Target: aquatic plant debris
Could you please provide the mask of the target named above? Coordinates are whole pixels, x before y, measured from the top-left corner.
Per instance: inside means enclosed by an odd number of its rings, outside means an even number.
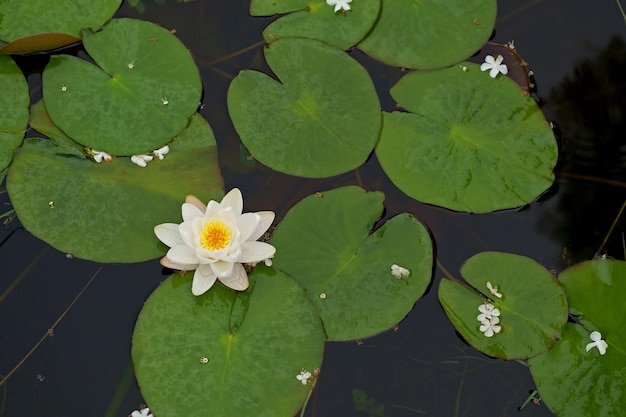
[[[403,277],[407,277],[410,275],[410,271],[407,269],[398,265],[394,264],[392,265],[391,266],[391,274],[394,276],[399,279]]]
[[[596,346],[599,351],[600,355],[604,355],[608,347],[608,343],[602,339],[601,333],[597,331],[592,331],[589,336],[592,342],[587,344],[585,349],[587,353]]]
[[[508,72],[508,68],[506,64],[502,64],[504,59],[502,55],[498,55],[495,59],[492,55],[487,55],[484,62],[480,66],[481,71],[485,71],[490,70],[489,74],[491,78],[495,78],[500,72],[505,76]]]
[[[154,233],[165,244],[170,247],[166,256],[161,259],[161,264],[166,267],[183,271],[195,270],[192,285],[192,293],[197,296],[209,290],[218,279],[229,288],[240,291],[246,290],[249,285],[248,276],[242,264],[263,261],[274,256],[276,250],[271,244],[256,241],[267,231],[276,216],[270,211],[242,214],[243,200],[241,192],[238,188],[233,188],[219,203],[212,200],[205,206],[196,196],[188,196],[182,206],[183,223],[179,224],[169,223],[161,224],[154,227]]]

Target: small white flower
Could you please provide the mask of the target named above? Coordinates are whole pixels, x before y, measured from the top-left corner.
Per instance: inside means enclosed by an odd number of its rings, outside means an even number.
[[[491,282],[487,280],[486,285],[489,290],[491,294],[498,298],[502,298],[503,295],[499,292],[498,291],[498,287],[496,286],[492,286]]]
[[[331,6],[335,6],[334,11],[335,12],[342,10],[343,10],[347,11],[351,9],[350,5],[348,4],[352,2],[352,0],[326,0],[327,5]]]
[[[312,376],[312,374],[304,369],[302,369],[302,371],[297,375],[296,376],[297,379],[301,381],[302,385],[306,385],[309,381],[309,380]]]
[[[491,317],[491,319],[480,322],[482,323],[479,329],[487,337],[492,337],[495,333],[499,333],[501,330],[501,326],[497,324],[500,322],[498,317]]]
[[[500,73],[505,75],[508,73],[508,69],[506,65],[502,63],[504,59],[502,55],[498,55],[494,60],[494,57],[488,54],[485,58],[485,62],[481,64],[480,70],[483,71],[490,70],[490,77],[494,78]]]
[[[68,88],[67,85],[63,84],[60,88],[60,89],[62,92],[66,92]]]
[[[491,304],[490,303],[487,303],[479,305],[478,310],[482,313],[477,316],[477,320],[481,322],[489,321],[494,317],[500,316],[500,311]]]
[[[132,62],[128,63],[128,67],[129,69],[133,69],[134,67],[134,61],[130,61]]]
[[[169,146],[167,145],[164,146],[152,152],[159,160],[163,160],[166,154],[169,153]]]
[[[111,155],[107,153],[102,151],[92,150],[93,154],[93,160],[98,163],[100,163],[104,160],[111,163],[112,157]]]
[[[192,294],[197,295],[203,294],[211,288],[217,279],[225,285],[235,290],[242,291],[248,288],[249,282],[246,271],[242,264],[261,262],[273,257],[276,249],[270,244],[257,241],[266,232],[273,222],[275,215],[270,211],[243,213],[243,198],[239,189],[234,188],[220,202],[210,201],[206,206],[196,197],[188,195],[182,207],[182,216],[183,220],[182,224],[168,223],[157,225],[154,229],[156,236],[166,245],[170,247],[165,257],[161,259],[161,264],[168,268],[188,271],[195,270],[192,285]]]
[[[590,332],[590,338],[593,342],[586,344],[586,352],[589,352],[593,347],[597,347],[598,351],[599,351],[600,355],[605,355],[608,345],[606,341],[602,339],[601,333],[597,331]]]
[[[410,271],[407,269],[395,264],[394,264],[392,265],[391,266],[391,274],[397,278],[399,279],[403,277],[407,277],[410,275]]]
[[[166,97],[162,97],[161,100],[162,104],[164,105],[168,105],[169,102],[167,98]]]
[[[141,167],[146,167],[148,162],[152,161],[153,157],[153,156],[145,154],[140,154],[142,155],[135,155],[131,156],[131,161],[137,165]]]
[[[131,417],[153,417],[153,414],[151,414],[149,408],[148,409],[147,407],[140,410],[136,410],[131,413]]]
[[[326,299],[326,295],[327,297],[326,293],[320,293],[319,298],[322,299]]]

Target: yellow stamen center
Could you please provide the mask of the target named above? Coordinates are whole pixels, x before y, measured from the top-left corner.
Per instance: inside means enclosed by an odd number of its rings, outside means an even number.
[[[226,248],[231,243],[231,230],[223,221],[215,220],[206,223],[203,228],[202,232],[200,234],[200,243],[202,247],[208,250],[214,251]]]

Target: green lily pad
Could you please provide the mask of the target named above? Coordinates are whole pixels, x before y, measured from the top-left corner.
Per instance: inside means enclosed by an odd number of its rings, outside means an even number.
[[[38,102],[31,106],[29,122],[30,126],[35,130],[47,136],[56,144],[60,146],[68,146],[80,152],[83,152],[83,146],[82,146],[70,138],[60,129],[54,123],[50,118],[48,114],[43,100],[39,100]]]
[[[145,400],[155,415],[196,417],[215,416],[244,417],[292,417],[303,404],[312,387],[313,381],[304,386],[296,377],[303,368],[311,372],[321,364],[324,345],[324,337],[319,318],[301,287],[285,274],[260,265],[250,275],[251,289],[238,293],[218,284],[202,296],[196,297],[191,294],[191,272],[182,277],[175,275],[164,281],[146,301],[137,321],[133,337],[132,356],[139,385]]]
[[[96,30],[109,20],[120,6],[122,0],[59,0],[55,1],[45,0],[0,0],[0,38],[5,44],[4,48],[0,49],[0,53],[22,53],[42,51],[54,49],[80,41],[82,29],[89,29]]]
[[[97,65],[76,57],[65,55],[52,57],[43,74],[43,89],[45,104],[49,114],[54,123],[75,141],[87,147],[119,156],[145,153],[159,148],[183,130],[198,107],[202,89],[199,72],[188,50],[175,36],[165,29],[149,22],[130,19],[115,19],[108,23],[101,32],[85,33],[84,46]]]
[[[626,262],[609,259],[589,261],[575,265],[562,272],[559,277],[570,303],[570,309],[580,315],[580,324],[567,324],[562,337],[550,351],[529,361],[531,372],[541,396],[549,408],[561,417],[592,416],[625,416],[626,391],[623,384],[626,379],[626,336],[623,330],[623,325],[626,320],[626,310],[623,305],[626,294]],[[605,355],[601,355],[594,346],[588,353],[585,348],[587,344],[592,342],[590,335],[591,331],[599,331],[608,345]]]
[[[438,296],[446,314],[456,329],[470,345],[488,355],[503,359],[525,359],[547,351],[559,337],[568,316],[567,303],[563,290],[553,275],[541,265],[529,258],[517,255],[497,252],[482,252],[468,259],[461,269],[461,274],[474,289],[460,282],[442,278],[439,287]],[[490,337],[485,336],[479,329],[481,323],[477,319],[479,313],[478,307],[488,301],[500,311],[500,321],[501,331]],[[502,299],[492,295],[485,284],[489,281],[502,295]]]
[[[374,222],[381,216],[383,195],[379,192],[367,193],[359,187],[351,186],[337,189],[303,199],[290,210],[274,231],[271,242],[277,249],[273,265],[297,279],[304,287],[316,306],[322,319],[328,340],[345,340],[368,337],[391,327],[402,320],[425,291],[431,279],[433,258],[432,244],[428,230],[411,215],[403,214],[394,217],[370,234]],[[411,271],[409,276],[399,278],[390,273],[393,263]]]
[[[391,65],[407,68],[429,69],[445,67],[466,59],[477,51],[489,39],[494,27],[497,11],[497,0],[449,0],[445,1],[431,0],[383,0],[379,19],[372,30],[357,47],[374,58]],[[355,8],[359,2],[355,2]]]
[[[163,253],[153,232],[153,226],[180,217],[181,206],[187,194],[197,195],[201,200],[218,199],[223,193],[222,177],[219,170],[214,136],[207,122],[197,114],[188,128],[171,142],[170,151],[163,160],[154,159],[146,168],[138,167],[125,157],[114,158],[112,162],[97,164],[89,160],[81,153],[69,147],[60,147],[45,139],[28,139],[16,154],[7,175],[7,187],[11,201],[21,222],[27,230],[59,250],[81,258],[102,262],[137,262],[158,257]]]
[[[12,160],[14,151],[19,147],[25,134],[28,121],[28,110],[30,99],[28,85],[20,69],[10,57],[0,55],[0,166],[0,171],[4,170]]]
[[[535,101],[523,92],[515,82],[501,75],[493,79],[476,64],[465,63],[444,70],[408,73],[391,90],[392,97],[410,113],[400,112],[384,113],[381,137],[375,152],[383,168],[394,184],[408,195],[420,201],[460,211],[485,212],[521,206],[529,203],[550,187],[554,180],[553,170],[557,162],[558,148],[552,130]]]
[[[319,41],[301,38],[285,38],[274,42],[264,49],[266,61],[280,81],[258,71],[242,70],[231,83],[228,92],[228,109],[235,128],[244,144],[256,160],[278,171],[298,176],[318,178],[336,175],[355,168],[365,161],[373,149],[378,138],[380,127],[380,105],[372,82],[366,70],[342,50]]]
[[[250,15],[255,16],[269,16],[281,13],[283,16],[269,24],[264,30],[262,34],[266,42],[270,43],[280,38],[291,37],[302,37],[320,40],[344,50],[353,46],[365,37],[374,24],[378,16],[380,7],[380,0],[360,0],[352,5],[351,10],[343,12],[334,12],[334,6],[327,5],[325,0],[298,0],[281,2],[262,0],[252,0],[250,6]]]

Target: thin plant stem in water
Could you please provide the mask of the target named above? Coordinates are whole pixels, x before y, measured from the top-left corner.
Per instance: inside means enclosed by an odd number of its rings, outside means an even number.
[[[617,5],[624,20],[625,24],[626,24],[626,14],[619,0],[616,0]]]
[[[526,399],[522,405],[518,407],[518,410],[521,411],[532,401],[535,399],[537,394],[538,394],[538,389],[537,391],[536,389],[532,391],[527,399]]]
[[[32,269],[42,258],[46,254],[49,249],[49,246],[46,246],[39,252],[35,258],[31,261],[27,267],[23,269],[21,273],[18,276],[8,287],[0,296],[0,303],[2,303],[6,298],[17,286],[28,274]],[[5,239],[2,244],[7,240]],[[19,230],[18,228],[14,230]]]
[[[626,207],[626,200],[625,200],[620,209],[612,224],[604,238],[600,246],[596,252],[594,258],[600,256],[600,254],[613,231],[624,210]]]
[[[52,325],[44,334],[40,339],[22,359],[18,363],[9,373],[0,380],[0,385],[5,385],[8,380],[26,361],[36,350],[43,342],[47,337],[53,335],[56,327],[61,321],[73,306],[80,298],[96,277],[100,272],[104,266],[100,266],[68,306],[58,318]]]

